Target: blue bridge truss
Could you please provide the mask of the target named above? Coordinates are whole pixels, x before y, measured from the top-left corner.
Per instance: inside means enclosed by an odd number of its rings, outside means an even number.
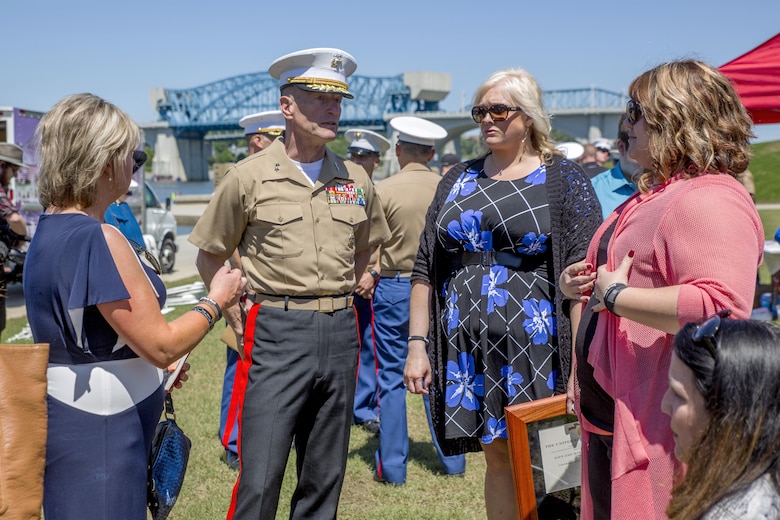
[[[157,103],[158,120],[166,122],[174,129],[177,136],[202,137],[208,132],[219,131],[237,131],[237,120],[250,113],[278,109],[278,81],[265,72],[235,76],[189,89],[164,89],[164,98]],[[411,99],[410,90],[403,82],[403,74],[395,76],[383,77],[353,76],[349,78],[349,87],[356,97],[352,100],[344,99],[342,106],[341,127],[357,127],[385,129],[385,118],[386,114],[430,112],[439,110],[439,103]],[[548,91],[544,93],[546,109],[553,112],[583,112],[621,109],[627,101],[626,95],[596,88]]]

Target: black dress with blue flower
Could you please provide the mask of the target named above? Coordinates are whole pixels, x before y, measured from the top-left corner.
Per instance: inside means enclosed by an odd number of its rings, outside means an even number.
[[[479,161],[463,172],[450,191],[436,219],[436,235],[441,247],[451,255],[484,251],[505,252],[520,256],[521,263],[519,269],[498,264],[486,265],[468,263],[453,272],[442,288],[446,306],[440,317],[446,340],[445,438],[476,437],[488,444],[497,438],[508,438],[504,407],[553,395],[560,369],[556,331],[554,271],[551,241],[551,222],[544,164],[524,178],[506,181],[488,178],[484,172],[484,161]]]

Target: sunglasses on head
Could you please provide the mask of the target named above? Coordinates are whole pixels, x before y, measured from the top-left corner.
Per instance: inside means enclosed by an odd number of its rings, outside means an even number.
[[[473,119],[476,123],[480,124],[488,113],[490,113],[491,117],[494,122],[503,121],[507,119],[510,112],[517,111],[521,111],[522,107],[510,107],[504,104],[496,104],[489,107],[478,106],[472,107],[471,114]]]
[[[631,124],[635,124],[642,115],[642,110],[638,102],[634,101],[633,99],[629,99],[627,103],[626,108],[627,121]]]
[[[713,357],[716,357],[717,345],[717,341],[716,336],[720,328],[721,322],[731,314],[731,310],[724,309],[707,319],[697,327],[692,336],[692,341],[697,345],[704,345]]]
[[[132,172],[133,173],[137,172],[143,165],[147,161],[147,156],[145,152],[140,150],[135,150],[132,155],[133,163],[134,161]]]

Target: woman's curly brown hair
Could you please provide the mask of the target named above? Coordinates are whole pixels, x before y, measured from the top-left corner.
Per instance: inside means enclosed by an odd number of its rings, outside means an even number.
[[[646,122],[648,137],[648,151],[653,164],[641,175],[637,185],[644,193],[682,171],[687,178],[706,173],[725,173],[735,176],[747,169],[750,157],[750,139],[755,137],[751,130],[752,122],[729,80],[715,68],[697,60],[682,60],[662,64],[642,74],[633,81],[629,88],[629,96],[640,105]]]

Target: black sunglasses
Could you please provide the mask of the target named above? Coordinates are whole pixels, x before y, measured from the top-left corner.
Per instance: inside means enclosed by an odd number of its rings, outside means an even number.
[[[642,110],[638,102],[634,101],[633,99],[629,99],[627,103],[626,108],[627,121],[632,125],[636,123],[642,115]]]
[[[143,151],[139,150],[135,150],[132,155],[132,158],[134,163],[132,173],[136,173],[143,165],[147,159],[147,154]]]
[[[716,358],[717,344],[716,336],[720,328],[721,322],[731,314],[731,310],[724,309],[702,322],[694,332],[692,336],[692,341],[698,345],[704,345],[709,351],[712,356]]]
[[[478,106],[472,107],[471,114],[473,119],[478,125],[482,122],[487,114],[490,113],[492,120],[496,122],[505,120],[509,117],[509,112],[516,111],[521,111],[522,107],[510,107],[504,104],[496,104],[489,107]]]

